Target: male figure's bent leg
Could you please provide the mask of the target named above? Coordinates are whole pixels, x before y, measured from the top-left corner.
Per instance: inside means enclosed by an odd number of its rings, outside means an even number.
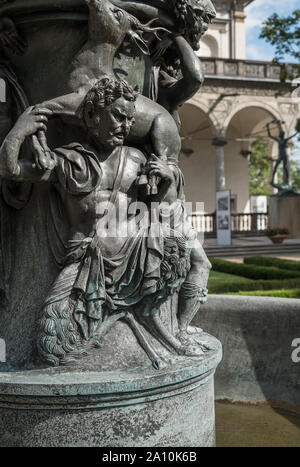
[[[180,333],[187,333],[189,330],[189,326],[200,307],[201,303],[205,303],[207,295],[207,284],[211,268],[211,264],[208,259],[201,244],[198,240],[196,245],[191,252],[191,269],[180,291],[179,310],[178,320]]]

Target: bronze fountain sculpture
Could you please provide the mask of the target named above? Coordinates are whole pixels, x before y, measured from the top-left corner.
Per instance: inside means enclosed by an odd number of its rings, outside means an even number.
[[[8,358],[3,371],[25,371],[24,377],[34,377],[36,370],[43,376],[85,374],[96,369],[102,379],[108,371],[128,371],[137,367],[149,372],[147,361],[152,363],[151,378],[163,378],[176,368],[180,373],[188,362],[201,362],[201,371],[210,375],[220,359],[220,344],[191,323],[199,308],[207,299],[207,282],[211,266],[193,228],[188,221],[184,203],[184,179],[178,163],[181,146],[179,108],[199,90],[204,78],[201,62],[194,52],[216,13],[210,0],[153,0],[149,2],[120,0],[60,0],[60,8],[47,26],[44,17],[51,18],[51,0],[29,0],[24,8],[22,0],[10,2],[0,2],[0,77],[6,84],[8,90],[0,136],[1,224],[0,286],[2,301],[0,308],[0,326],[8,343]],[[45,47],[58,31],[59,35],[51,48],[51,56],[45,57],[37,47]],[[69,29],[59,27],[59,19],[69,18]],[[8,313],[16,317],[14,332],[8,323]],[[35,213],[36,225],[29,222],[30,213]],[[29,273],[38,289],[30,283]],[[207,359],[215,362],[205,367]],[[25,294],[24,284],[30,284]]]

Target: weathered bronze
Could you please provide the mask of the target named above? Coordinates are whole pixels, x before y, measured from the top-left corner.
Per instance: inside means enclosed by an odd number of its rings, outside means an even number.
[[[21,283],[28,281],[28,270],[16,268],[21,255],[34,271],[31,281],[40,292],[40,306],[30,319],[31,365],[49,364],[55,366],[84,363],[84,357],[91,354],[101,356],[102,340],[120,321],[128,325],[155,368],[162,369],[177,356],[198,357],[210,349],[201,341],[201,330],[189,326],[201,304],[207,300],[207,283],[210,265],[196,234],[188,221],[184,203],[184,179],[177,163],[181,146],[178,108],[198,91],[203,82],[202,65],[194,51],[216,12],[210,0],[152,0],[147,2],[119,0],[59,0],[62,20],[68,14],[78,38],[68,42],[70,32],[64,31],[58,46],[48,59],[38,47],[38,38],[45,38],[45,16],[55,24],[61,16],[51,17],[51,1],[28,0],[26,8],[20,0],[0,3],[0,73],[7,86],[7,101],[1,114],[0,138],[1,216],[1,271],[0,286],[5,310],[15,307],[22,298]],[[53,39],[55,32],[47,30],[47,41]],[[30,310],[31,300],[26,296],[24,302]]]

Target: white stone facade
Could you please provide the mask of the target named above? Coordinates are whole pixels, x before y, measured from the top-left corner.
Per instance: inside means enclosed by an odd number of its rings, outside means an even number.
[[[215,57],[227,59],[231,58],[236,59],[245,59],[246,49],[245,24],[245,18],[244,7],[254,0],[233,2],[232,0],[215,0],[214,2],[217,12],[217,16],[206,35],[202,39],[198,53],[199,56],[204,57]]]
[[[214,213],[215,205],[216,189],[232,189],[232,207],[235,212],[250,212],[249,191],[249,152],[252,141],[258,136],[264,137],[270,146],[270,157],[278,155],[276,145],[267,138],[266,123],[276,119],[283,121],[287,137],[293,134],[297,119],[300,115],[300,99],[292,95],[292,89],[283,97],[275,97],[279,88],[280,67],[269,62],[249,61],[245,60],[245,29],[243,7],[250,2],[239,2],[236,11],[230,10],[231,0],[214,1],[218,14],[217,19],[203,39],[199,52],[206,71],[206,79],[204,87],[181,110],[183,146],[180,163],[186,179],[186,200],[194,203],[194,211],[198,202],[204,202],[205,213]],[[276,124],[273,129],[276,135]]]

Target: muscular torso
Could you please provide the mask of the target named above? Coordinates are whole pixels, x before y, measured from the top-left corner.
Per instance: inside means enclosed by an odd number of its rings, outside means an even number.
[[[122,248],[128,237],[126,234],[129,223],[132,232],[138,228],[134,219],[134,212],[129,214],[128,209],[130,205],[138,200],[138,188],[136,181],[146,160],[142,153],[134,149],[128,149],[122,148],[123,154],[125,161],[122,179],[119,187],[114,205],[114,209],[107,212],[108,205],[112,196],[118,171],[120,156],[120,148],[116,148],[112,154],[105,160],[98,159],[102,172],[101,183],[92,191],[88,194],[78,194],[74,195],[67,192],[59,185],[56,186],[60,193],[62,201],[64,205],[70,227],[70,240],[79,240],[89,237],[94,237],[96,232],[103,248],[103,253],[107,256],[111,256],[117,253]]]

